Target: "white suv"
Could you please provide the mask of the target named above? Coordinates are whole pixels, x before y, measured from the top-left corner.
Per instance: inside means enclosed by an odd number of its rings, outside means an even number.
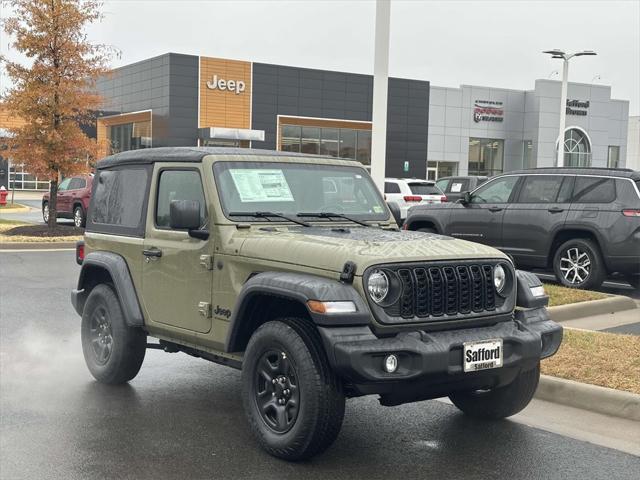
[[[437,187],[433,181],[417,179],[386,178],[384,191],[387,202],[397,204],[400,210],[402,220],[406,219],[408,210],[411,207],[422,204],[432,204],[446,202],[447,198],[441,190]]]

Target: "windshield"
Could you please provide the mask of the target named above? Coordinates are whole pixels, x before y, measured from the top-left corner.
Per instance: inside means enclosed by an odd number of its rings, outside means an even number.
[[[222,207],[226,216],[233,214],[233,220],[238,220],[238,214],[245,213],[254,221],[268,221],[268,218],[256,218],[254,214],[258,212],[273,212],[293,216],[302,213],[341,213],[360,220],[388,220],[389,216],[384,202],[368,174],[362,168],[345,166],[294,163],[256,162],[218,162],[214,164],[214,175]],[[322,221],[331,221],[327,218]]]

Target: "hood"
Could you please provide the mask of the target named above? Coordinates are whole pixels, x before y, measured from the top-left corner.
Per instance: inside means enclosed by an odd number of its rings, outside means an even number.
[[[364,270],[372,265],[387,263],[429,261],[453,259],[457,260],[481,258],[507,258],[502,252],[485,245],[434,234],[410,231],[389,231],[371,227],[314,227],[252,228],[250,232],[237,232],[243,237],[239,255],[259,259],[284,262],[308,267],[341,272],[345,261],[353,261],[357,266],[356,274],[361,275]]]

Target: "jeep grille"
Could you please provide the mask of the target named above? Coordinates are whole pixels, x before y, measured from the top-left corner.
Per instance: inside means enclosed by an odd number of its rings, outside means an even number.
[[[510,312],[513,307],[513,270],[504,261],[483,261],[482,262],[446,263],[391,265],[372,267],[369,271],[381,269],[395,277],[397,281],[397,299],[390,305],[374,306],[374,311],[383,311],[386,318],[380,319],[383,323],[394,323],[411,321],[418,322],[462,319]],[[508,283],[505,288],[503,297],[496,292],[493,281],[493,268],[500,262],[508,273]]]

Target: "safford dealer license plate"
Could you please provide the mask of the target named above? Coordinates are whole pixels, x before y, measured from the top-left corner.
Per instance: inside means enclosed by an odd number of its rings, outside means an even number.
[[[463,344],[463,360],[464,372],[469,372],[502,367],[503,363],[503,343],[502,339],[495,339],[476,342],[468,342]]]

